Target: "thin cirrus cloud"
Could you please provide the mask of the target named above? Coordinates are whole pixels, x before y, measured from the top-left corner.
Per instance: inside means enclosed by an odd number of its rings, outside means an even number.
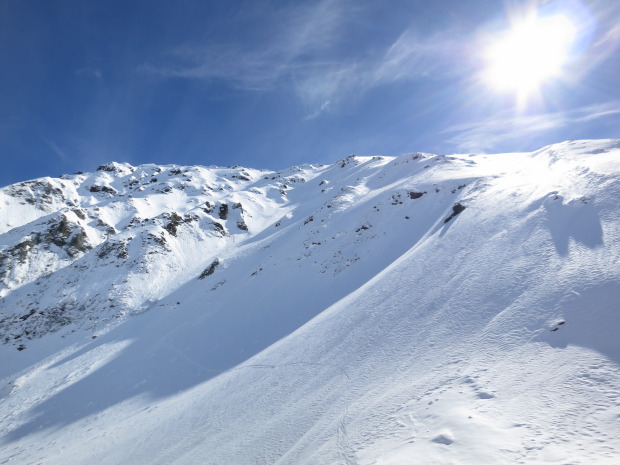
[[[312,8],[305,6],[296,6],[273,12],[270,18],[257,18],[255,22],[264,21],[263,28],[270,28],[274,30],[267,40],[259,38],[254,40],[250,31],[243,39],[233,38],[225,41],[188,44],[167,50],[165,54],[165,63],[143,65],[142,70],[165,77],[226,81],[233,87],[244,90],[270,90],[284,77],[310,66],[304,55],[325,51],[337,38],[339,25],[344,21],[343,1],[333,0],[324,0]]]
[[[53,141],[49,140],[45,138],[42,138],[42,139],[52,152],[57,155],[60,160],[63,161],[70,159],[70,158],[66,152],[62,149]]]
[[[505,142],[521,139],[525,136],[531,136],[544,133],[556,129],[560,129],[576,123],[585,123],[609,116],[620,115],[620,100],[606,103],[586,106],[565,112],[553,112],[534,115],[520,115],[511,117],[504,114],[497,115],[474,123],[453,126],[443,131],[444,134],[455,134],[447,141],[461,150],[468,152],[483,152],[493,148]]]
[[[363,11],[352,9],[348,2],[340,0],[323,0],[313,7],[294,7],[276,13],[274,22],[287,26],[275,28],[275,32],[268,39],[255,43],[234,41],[186,45],[167,51],[163,62],[144,65],[140,70],[165,78],[178,78],[225,82],[233,88],[252,91],[268,91],[278,87],[291,89],[303,105],[308,120],[329,110],[343,100],[363,93],[373,87],[398,81],[452,75],[460,67],[452,66],[462,46],[458,40],[449,39],[451,31],[429,37],[421,37],[413,32],[413,28],[406,30],[382,50],[370,51],[369,45],[360,43],[353,49],[342,50],[339,46],[348,32],[347,22]]]
[[[620,48],[620,23],[609,27],[597,42],[594,44],[589,62],[585,64],[583,74],[590,71],[598,65],[616,54]]]
[[[300,66],[292,72],[291,76],[296,93],[305,106],[308,114],[306,119],[314,118],[342,100],[362,94],[374,87],[400,81],[423,79],[456,75],[454,64],[457,48],[456,43],[439,37],[419,38],[408,29],[391,45],[382,53],[366,56],[356,59],[328,62],[316,62]]]
[[[75,71],[75,73],[79,76],[85,76],[95,78],[99,80],[100,80],[104,77],[103,76],[102,72],[98,69],[94,68],[80,68]]]
[[[421,78],[448,77],[462,75],[466,64],[456,57],[465,56],[462,52],[466,45],[456,38],[459,34],[453,31],[446,31],[427,38],[421,37],[414,33],[412,29],[408,29],[390,46],[379,60],[371,65],[370,76],[373,84]]]
[[[310,67],[296,70],[290,77],[295,93],[304,106],[306,114],[306,119],[312,119],[329,110],[341,100],[363,88],[364,84],[364,72],[362,65],[354,62],[348,63],[328,63],[316,63]]]

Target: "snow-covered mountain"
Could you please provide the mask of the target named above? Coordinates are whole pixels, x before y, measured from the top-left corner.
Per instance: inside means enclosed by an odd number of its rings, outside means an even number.
[[[21,464],[496,464],[618,464],[620,453],[620,140],[569,141],[530,153],[446,156],[417,153],[394,158],[350,156],[331,165],[306,165],[277,172],[242,168],[106,164],[93,172],[27,181],[0,189],[0,463]]]

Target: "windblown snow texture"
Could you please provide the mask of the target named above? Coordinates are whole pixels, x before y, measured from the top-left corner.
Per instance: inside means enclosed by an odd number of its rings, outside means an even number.
[[[618,464],[620,456],[620,141],[570,141],[529,153],[447,156],[416,153],[395,158],[350,156],[329,166],[305,165],[278,172],[243,168],[106,164],[92,172],[28,181],[0,189],[0,463],[21,464],[430,464]]]

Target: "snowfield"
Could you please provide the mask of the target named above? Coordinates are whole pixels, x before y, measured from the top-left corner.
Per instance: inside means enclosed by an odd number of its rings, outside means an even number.
[[[394,158],[350,156],[331,165],[305,165],[278,172],[241,168],[106,164],[93,173],[38,179],[0,189],[0,464],[290,464],[299,465],[494,464],[615,465],[620,463],[620,140],[588,140],[556,144],[531,153],[436,155],[417,153]]]

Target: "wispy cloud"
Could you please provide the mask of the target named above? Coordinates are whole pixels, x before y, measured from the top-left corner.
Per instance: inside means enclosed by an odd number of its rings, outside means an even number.
[[[202,43],[181,46],[167,51],[167,64],[148,64],[143,66],[141,70],[167,77],[172,77],[209,80],[225,80],[235,87],[246,90],[267,90],[273,88],[281,78],[317,65],[306,57],[318,52],[329,46],[336,36],[345,12],[343,0],[323,0],[312,7],[306,6],[295,6],[274,12],[271,21],[277,26],[267,40],[260,40],[253,43],[232,41],[223,43]]]
[[[93,68],[80,68],[75,71],[76,75],[84,76],[93,77],[97,79],[101,79],[103,78],[103,74],[102,73],[99,69]]]
[[[448,141],[460,150],[470,152],[482,152],[490,150],[502,143],[511,141],[565,127],[572,124],[589,122],[601,118],[620,114],[620,100],[607,103],[588,106],[565,112],[555,112],[533,115],[510,116],[506,114],[502,114],[477,122],[453,126],[443,131],[444,134],[455,134]]]
[[[273,22],[278,24],[268,39],[249,44],[248,41],[192,44],[168,50],[163,63],[150,63],[141,67],[142,71],[168,78],[198,79],[208,81],[224,81],[238,89],[260,91],[267,91],[280,86],[290,86],[305,107],[308,118],[316,117],[350,96],[362,93],[376,86],[397,81],[452,75],[460,69],[455,63],[455,57],[462,56],[462,42],[450,38],[452,31],[445,31],[440,35],[422,37],[415,33],[413,27],[403,32],[383,49],[367,49],[367,44],[357,44],[343,52],[337,45],[346,38],[347,22],[364,12],[349,0],[322,0],[311,6],[294,6],[274,13]]]
[[[402,33],[398,39],[391,45],[377,62],[373,63],[370,72],[373,83],[382,83],[395,81],[416,79],[422,77],[445,77],[462,73],[462,61],[458,67],[456,58],[463,55],[462,51],[464,47],[463,42],[456,39],[454,34],[446,31],[429,37],[421,37],[410,29]]]
[[[45,138],[42,138],[42,139],[50,149],[50,150],[58,156],[61,161],[66,161],[70,158],[69,157],[65,151],[63,150],[54,142]]]
[[[353,92],[360,87],[361,79],[359,65],[352,63],[329,63],[316,66],[311,69],[300,70],[294,73],[291,77],[296,94],[304,105],[307,113],[306,119],[311,119],[327,111],[342,98],[344,93]]]
[[[589,64],[587,69],[590,71],[598,65],[616,54],[620,48],[620,24],[614,24],[609,27],[597,42],[593,46]]]

